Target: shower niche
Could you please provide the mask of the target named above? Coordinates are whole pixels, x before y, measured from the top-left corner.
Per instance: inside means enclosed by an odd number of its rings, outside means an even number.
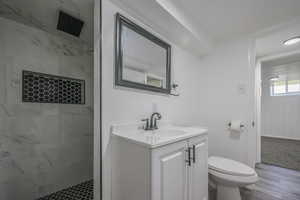
[[[29,71],[23,71],[22,76],[22,102],[41,103],[48,103],[69,104],[85,104],[85,81],[83,80],[65,77],[35,72]]]

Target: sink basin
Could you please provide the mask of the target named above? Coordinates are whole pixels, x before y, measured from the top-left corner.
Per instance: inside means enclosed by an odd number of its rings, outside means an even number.
[[[121,125],[113,125],[111,130],[113,135],[134,143],[139,144],[145,146],[149,148],[156,148],[167,144],[172,143],[189,138],[207,134],[207,129],[199,127],[188,127],[171,125],[169,124],[165,125],[161,125],[159,129],[151,131],[146,131],[138,127],[142,126],[139,124],[125,124]]]
[[[158,136],[165,137],[180,136],[185,135],[183,134],[187,134],[187,132],[181,130],[169,129],[170,130],[166,129],[164,130],[159,130],[153,131],[153,134],[160,135]]]

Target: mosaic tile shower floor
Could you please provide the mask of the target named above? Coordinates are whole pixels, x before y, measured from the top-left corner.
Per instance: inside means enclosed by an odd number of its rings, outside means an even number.
[[[71,187],[54,193],[44,197],[37,199],[38,200],[93,200],[93,181],[91,180],[86,182],[85,182]]]

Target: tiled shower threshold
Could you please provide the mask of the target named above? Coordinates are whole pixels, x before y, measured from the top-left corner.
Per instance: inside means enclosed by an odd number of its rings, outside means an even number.
[[[266,164],[273,165],[281,167],[300,171],[300,140],[296,140],[280,138],[268,137],[262,136],[261,139],[262,162]]]
[[[90,180],[74,186],[62,190],[49,195],[38,199],[36,200],[93,200],[93,180]]]

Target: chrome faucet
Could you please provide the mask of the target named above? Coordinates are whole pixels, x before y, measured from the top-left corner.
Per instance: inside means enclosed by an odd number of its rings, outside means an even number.
[[[149,120],[148,118],[144,119],[141,120],[146,122],[146,124],[144,127],[144,130],[154,130],[158,129],[157,122],[158,119],[159,121],[162,117],[160,113],[156,112],[152,114],[150,118],[150,122],[149,124]]]
[[[153,129],[158,129],[157,124],[157,120],[160,120],[162,117],[160,113],[156,112],[152,114],[150,120],[150,129],[155,130]]]

